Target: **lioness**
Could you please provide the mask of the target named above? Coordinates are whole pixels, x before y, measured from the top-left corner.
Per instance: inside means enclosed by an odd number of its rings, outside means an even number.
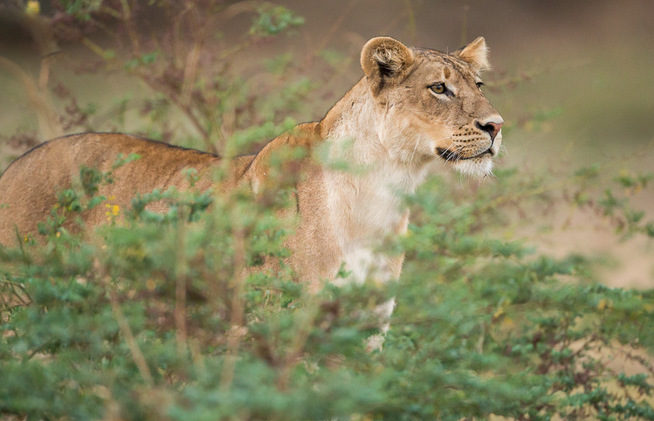
[[[295,185],[299,225],[287,245],[291,252],[289,261],[301,282],[334,278],[342,263],[352,272],[352,279],[361,281],[372,275],[380,281],[399,277],[403,259],[376,252],[381,240],[390,235],[405,233],[409,216],[399,195],[413,191],[425,177],[432,162],[439,161],[465,173],[476,175],[489,174],[501,143],[502,118],[483,95],[480,72],[489,67],[485,40],[481,36],[460,50],[448,54],[429,49],[411,48],[392,38],[377,36],[363,46],[360,59],[364,77],[332,107],[321,121],[301,124],[292,132],[273,139],[258,154],[233,158],[231,177],[225,184],[249,183],[255,191],[266,188],[268,170],[266,162],[270,153],[285,145],[312,146],[329,141],[332,155],[368,170],[361,174],[334,170],[307,158],[300,163],[303,175]],[[189,188],[183,169],[194,168],[202,176],[194,187],[204,189],[213,187],[209,171],[221,161],[217,156],[122,134],[85,133],[59,138],[40,145],[13,162],[0,178],[0,243],[8,246],[27,235],[36,235],[37,222],[44,220],[56,202],[56,192],[70,185],[82,165],[108,172],[118,155],[139,154],[141,158],[115,170],[113,183],[102,187],[100,193],[125,209],[135,195],[172,187]],[[105,209],[99,208],[84,215],[87,227],[106,221]]]

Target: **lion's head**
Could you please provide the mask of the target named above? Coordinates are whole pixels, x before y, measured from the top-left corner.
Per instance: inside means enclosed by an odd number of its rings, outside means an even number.
[[[428,49],[410,48],[393,38],[379,37],[369,40],[362,49],[361,63],[369,87],[379,112],[383,117],[377,130],[384,144],[394,153],[397,158],[406,162],[423,162],[439,159],[462,172],[475,175],[485,175],[491,172],[493,159],[499,151],[502,139],[501,130],[504,121],[483,94],[480,73],[489,68],[485,39],[480,37],[461,49],[450,54]]]

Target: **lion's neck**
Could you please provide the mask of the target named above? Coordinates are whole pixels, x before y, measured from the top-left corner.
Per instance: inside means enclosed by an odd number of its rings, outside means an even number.
[[[411,160],[399,154],[396,145],[400,143],[410,143],[411,139],[397,138],[388,135],[384,118],[385,110],[378,106],[362,79],[330,110],[321,122],[322,137],[328,140],[329,155],[332,159],[348,162],[355,170],[363,170],[365,176],[357,175],[353,177],[362,181],[370,177],[380,177],[385,179],[389,187],[401,194],[411,193],[424,179],[426,163],[418,158]]]
[[[325,176],[328,192],[327,198],[333,224],[339,231],[337,235],[347,250],[348,245],[357,244],[365,246],[372,246],[386,235],[403,232],[406,228],[406,214],[402,196],[413,192],[424,178],[425,166],[403,161],[394,155],[388,145],[389,141],[404,141],[400,139],[388,139],[384,132],[383,110],[379,108],[362,80],[350,90],[328,113],[321,123],[321,130],[329,148],[329,156],[332,161],[345,162],[352,166],[349,171],[333,170],[326,170]]]

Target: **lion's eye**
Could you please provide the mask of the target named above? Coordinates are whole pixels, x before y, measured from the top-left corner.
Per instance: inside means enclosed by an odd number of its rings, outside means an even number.
[[[476,82],[476,86],[480,89],[485,85],[484,82],[478,81],[480,82]]]
[[[447,89],[444,83],[439,82],[431,85],[428,88],[433,92],[437,94],[444,94],[447,90]]]

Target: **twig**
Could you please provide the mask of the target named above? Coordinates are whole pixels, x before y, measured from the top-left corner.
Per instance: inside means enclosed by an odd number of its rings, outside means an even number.
[[[140,349],[127,320],[123,313],[115,291],[112,285],[107,280],[104,267],[96,260],[94,265],[101,281],[108,291],[109,299],[114,317],[118,324],[121,333],[124,337],[134,361],[142,377],[148,386],[154,386],[154,382],[151,373],[144,356]]]
[[[470,9],[470,6],[466,3],[463,7],[463,14],[461,30],[461,45],[465,45],[467,41],[468,25],[468,13]]]
[[[407,23],[410,41],[414,44],[417,42],[417,30],[414,9],[411,0],[404,0],[405,5],[408,15],[408,21]]]
[[[147,385],[151,387],[155,385],[150,371],[144,356],[141,351],[136,341],[132,331],[126,319],[118,302],[115,292],[110,285],[107,284],[112,311],[127,344],[133,359],[140,373]]]
[[[181,103],[180,98],[165,88],[159,86],[151,80],[145,75],[138,73],[136,73],[141,79],[145,83],[152,89],[162,93],[184,113],[198,132],[200,133],[207,149],[209,151],[213,153],[218,153],[215,145],[211,141],[209,132],[204,127],[193,113],[190,108]]]
[[[319,312],[318,298],[316,294],[311,294],[310,298],[306,304],[302,320],[301,319],[289,351],[287,353],[277,381],[277,385],[280,390],[285,390],[288,384],[288,380],[290,376],[291,370],[296,365],[303,353],[303,351],[315,320]]]
[[[192,92],[196,79],[200,54],[202,47],[202,41],[196,41],[186,57],[180,97],[180,103],[184,106],[189,106]]]
[[[37,115],[41,135],[47,138],[51,138],[59,136],[63,134],[63,130],[58,120],[56,113],[39,87],[29,75],[14,62],[4,57],[0,56],[0,67],[4,67],[11,74],[22,82],[24,88],[28,95],[29,100]],[[47,71],[43,78],[47,81]]]
[[[180,357],[185,356],[187,345],[186,310],[186,273],[184,237],[185,231],[184,217],[183,214],[177,222],[177,242],[175,276],[176,287],[174,316],[176,331],[177,350]]]
[[[234,232],[234,271],[232,281],[232,296],[231,315],[230,319],[231,325],[227,340],[227,354],[221,376],[220,383],[221,390],[227,390],[231,385],[233,380],[236,360],[240,343],[241,336],[243,336],[244,306],[242,299],[243,284],[245,273],[245,246],[244,233],[241,227],[237,227]]]
[[[10,285],[12,290],[13,295],[19,299],[22,305],[26,306],[27,305],[31,304],[33,300],[32,298],[25,288],[25,287],[19,284],[13,282],[9,282]],[[16,288],[17,288],[27,297],[27,301],[21,294],[16,292]]]
[[[130,40],[131,40],[134,52],[138,56],[140,53],[140,44],[137,32],[134,28],[133,22],[131,18],[131,13],[129,5],[127,0],[121,0],[122,14],[122,20],[124,21]]]
[[[90,39],[86,37],[84,37],[81,41],[83,45],[87,47],[90,50],[101,58],[106,61],[107,59],[107,54],[105,50],[96,43],[94,42]]]

